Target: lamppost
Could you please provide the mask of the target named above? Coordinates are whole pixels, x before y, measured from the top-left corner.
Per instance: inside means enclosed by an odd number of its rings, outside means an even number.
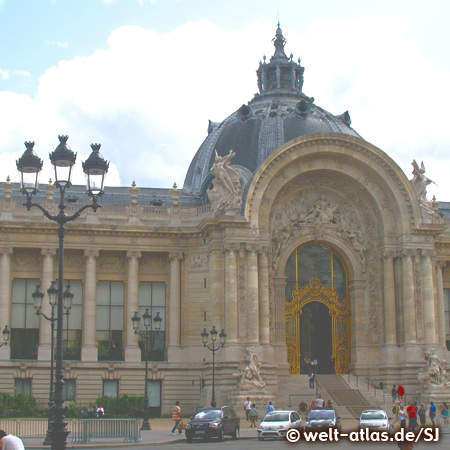
[[[33,207],[40,209],[44,216],[58,224],[57,234],[59,239],[58,270],[58,281],[56,335],[56,364],[54,390],[54,404],[52,410],[51,449],[56,450],[63,450],[67,448],[67,437],[69,433],[65,419],[66,408],[63,397],[64,376],[63,361],[63,292],[64,270],[64,250],[65,224],[78,218],[85,209],[92,208],[95,212],[101,205],[97,203],[97,198],[103,194],[104,178],[109,166],[100,153],[100,144],[91,144],[92,152],[88,159],[82,164],[86,179],[87,194],[94,199],[92,203],[83,206],[70,216],[66,215],[65,192],[71,185],[72,168],[76,160],[76,155],[67,145],[68,136],[58,136],[60,143],[55,150],[49,157],[55,171],[55,185],[60,191],[59,214],[53,215],[38,203],[32,203],[32,196],[38,192],[38,180],[43,163],[33,150],[34,142],[25,142],[26,150],[22,156],[16,163],[20,176],[20,189],[27,199],[25,205],[28,211]]]
[[[69,322],[70,310],[72,306],[72,302],[74,295],[71,291],[70,288],[70,283],[68,283],[64,292],[63,296],[64,310],[65,310],[64,315],[67,317],[66,322],[66,359],[70,359],[69,356],[70,356],[69,349]]]
[[[201,334],[204,347],[209,349],[212,353],[213,357],[213,368],[212,391],[212,396],[211,407],[214,408],[216,407],[215,392],[215,353],[219,350],[224,347],[227,336],[223,328],[219,336],[220,340],[220,344],[217,348],[215,345],[217,338],[218,331],[216,329],[214,325],[209,334],[206,330],[206,327]],[[212,346],[208,346],[208,339],[209,335],[211,338]]]
[[[132,320],[133,327],[135,335],[141,336],[144,342],[145,373],[144,407],[144,418],[141,430],[150,430],[152,429],[149,422],[149,402],[148,383],[147,379],[148,375],[148,344],[149,336],[151,339],[152,327],[152,316],[147,308],[143,316],[145,330],[139,331],[140,318],[138,315],[137,310],[135,313],[131,320]],[[161,318],[158,311],[153,319],[155,326],[157,334],[161,327],[162,317]]]
[[[0,343],[0,348],[7,345],[8,344],[10,332],[7,325],[5,325],[5,327],[2,331],[3,339],[3,343]]]

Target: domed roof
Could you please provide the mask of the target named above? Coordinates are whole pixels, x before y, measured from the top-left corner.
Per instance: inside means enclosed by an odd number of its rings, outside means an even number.
[[[274,40],[275,52],[267,64],[265,56],[257,71],[259,93],[246,105],[243,105],[221,123],[209,122],[208,135],[192,160],[185,179],[183,191],[203,197],[213,178],[210,171],[215,159],[215,150],[219,156],[226,156],[231,149],[236,153],[230,164],[238,168],[246,182],[269,155],[285,143],[297,137],[317,133],[341,133],[360,137],[350,126],[351,122],[349,112],[335,116],[314,104],[314,98],[304,95],[302,91],[304,69],[300,64],[300,57],[295,63],[292,53],[288,59],[284,50],[285,41],[279,23]]]

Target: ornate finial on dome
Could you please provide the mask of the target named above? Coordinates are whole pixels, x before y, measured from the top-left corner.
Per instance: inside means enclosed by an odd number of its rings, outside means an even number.
[[[274,44],[275,48],[275,52],[271,60],[275,58],[280,58],[287,59],[287,57],[284,50],[284,47],[286,40],[283,35],[280,27],[280,23],[278,21],[278,25],[275,38],[274,37],[272,41]]]

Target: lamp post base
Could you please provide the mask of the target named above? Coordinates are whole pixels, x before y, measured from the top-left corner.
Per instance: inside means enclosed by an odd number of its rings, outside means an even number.
[[[152,429],[148,420],[149,419],[144,419],[143,423],[140,429],[142,431],[151,431]]]

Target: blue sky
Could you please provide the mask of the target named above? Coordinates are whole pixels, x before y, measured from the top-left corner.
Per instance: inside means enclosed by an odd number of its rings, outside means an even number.
[[[135,180],[139,186],[171,187],[174,181],[181,187],[189,163],[206,135],[208,119],[221,121],[252,98],[257,89],[255,71],[263,54],[272,55],[272,40],[279,15],[282,29],[287,41],[286,50],[301,58],[305,71],[304,94],[315,97],[317,105],[337,115],[349,109],[354,128],[367,140],[388,153],[411,179],[411,159],[424,160],[428,175],[440,186],[429,186],[429,197],[450,201],[450,135],[448,119],[450,60],[448,56],[450,4],[447,0],[414,1],[286,0],[273,1],[231,0],[0,0],[0,182],[8,175],[16,182],[15,160],[24,152],[24,140],[36,140],[36,150],[45,161],[42,182],[51,175],[47,154],[57,146],[57,134],[69,134],[69,146],[84,160],[89,153],[90,142],[102,142],[102,154],[112,163],[107,183],[128,186]],[[81,183],[81,163],[76,178]]]

